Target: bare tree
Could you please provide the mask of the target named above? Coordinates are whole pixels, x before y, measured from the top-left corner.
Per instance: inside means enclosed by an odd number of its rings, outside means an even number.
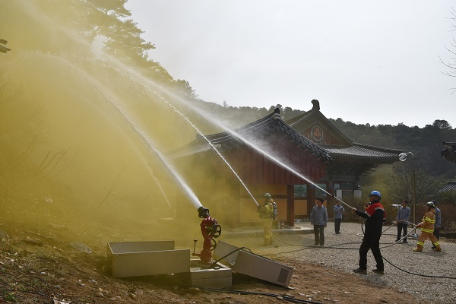
[[[456,77],[456,56],[456,50],[455,52],[456,46],[456,38],[453,38],[453,42],[450,45],[450,47],[445,47],[448,52],[450,53],[451,57],[452,58],[448,60],[450,61],[444,61],[439,55],[439,58],[441,62],[447,69],[447,70],[443,72],[443,74],[451,77]],[[453,7],[450,12],[452,17],[448,17],[454,22],[452,25],[453,31],[456,30],[456,11]],[[456,87],[455,87],[450,89],[454,92],[455,90],[456,92]]]

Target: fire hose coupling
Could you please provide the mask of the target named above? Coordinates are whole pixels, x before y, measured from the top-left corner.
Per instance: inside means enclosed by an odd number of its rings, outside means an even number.
[[[198,208],[198,214],[199,218],[206,218],[210,216],[209,211],[209,209],[202,206]]]

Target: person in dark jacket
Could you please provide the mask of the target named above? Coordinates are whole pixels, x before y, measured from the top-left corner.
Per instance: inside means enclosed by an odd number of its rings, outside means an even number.
[[[408,203],[405,199],[402,203],[402,207],[399,208],[397,214],[396,220],[397,226],[397,235],[396,242],[400,241],[402,239],[403,243],[407,243],[407,227],[409,223],[409,218],[411,213],[411,209],[407,206],[409,204]],[[403,236],[401,239],[401,232],[403,232]]]
[[[264,195],[265,201],[263,205],[262,206],[258,206],[258,209],[259,215],[263,222],[264,237],[264,241],[263,246],[265,246],[272,245],[273,241],[272,229],[274,209],[273,200],[270,194],[269,193],[265,193]]]
[[[382,256],[379,247],[379,243],[382,232],[383,223],[386,219],[386,214],[384,208],[380,203],[381,195],[379,191],[372,191],[369,197],[371,203],[365,210],[365,212],[359,211],[355,208],[352,208],[352,212],[366,219],[365,226],[365,233],[359,251],[359,268],[352,270],[356,273],[365,274],[367,273],[367,254],[369,250],[371,250],[376,262],[376,268],[372,271],[378,274],[384,274],[384,265]]]
[[[323,205],[324,199],[321,197],[316,197],[316,204],[313,208],[310,215],[310,221],[312,226],[314,226],[315,245],[324,246],[324,240],[325,242],[324,234],[324,230],[327,226],[328,217],[327,208]]]
[[[440,229],[442,224],[441,211],[436,205],[435,207],[435,219],[434,232],[433,231],[434,237],[435,235],[438,241],[440,238]],[[436,246],[433,245],[431,249],[436,250]],[[433,201],[433,202],[435,206],[437,202],[435,201]]]
[[[342,219],[342,215],[345,211],[344,207],[340,204],[340,201],[336,201],[336,206],[335,204],[333,208],[334,214],[334,224],[335,232],[336,234],[340,234],[340,228]]]

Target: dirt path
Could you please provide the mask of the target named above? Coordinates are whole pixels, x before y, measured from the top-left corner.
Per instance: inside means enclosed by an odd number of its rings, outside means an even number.
[[[39,242],[26,241],[33,231],[24,232],[22,227],[1,226],[9,235],[9,241],[1,243],[0,260],[0,303],[74,303],[223,303],[227,304],[242,303],[251,303],[255,304],[292,302],[297,303],[345,303],[349,304],[366,303],[396,303],[400,304],[419,303],[450,303],[454,298],[438,301],[420,300],[391,283],[397,279],[401,280],[400,274],[389,267],[384,277],[371,273],[366,276],[354,275],[350,271],[334,267],[331,263],[342,252],[326,249],[312,250],[305,246],[284,246],[265,248],[254,248],[255,252],[294,268],[293,275],[288,289],[243,275],[234,273],[231,291],[209,291],[199,288],[183,286],[176,276],[156,276],[147,278],[125,280],[113,278],[108,271],[106,256],[106,244],[92,245],[93,252],[89,254],[77,250],[58,237],[52,239],[52,242],[35,234]],[[347,260],[344,266],[348,268],[356,264],[357,251],[343,252]],[[260,243],[260,239],[229,240],[237,245],[248,244],[253,247]],[[427,280],[419,278],[406,278],[418,285]],[[309,237],[295,236],[291,241],[306,241]],[[441,255],[441,259],[452,258],[452,254]],[[417,256],[427,259],[435,256]],[[398,247],[402,250],[409,251],[407,247]],[[328,242],[336,236],[328,236]],[[437,279],[435,285],[441,285]]]

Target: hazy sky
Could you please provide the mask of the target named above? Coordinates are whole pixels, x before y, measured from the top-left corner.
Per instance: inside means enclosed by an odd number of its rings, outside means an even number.
[[[456,129],[456,95],[451,89],[456,87],[456,79],[442,74],[448,69],[439,61],[450,62],[454,58],[446,49],[452,47],[456,20],[452,20],[452,10],[456,5],[453,1],[391,0],[376,1],[364,0],[329,1],[283,0],[129,0],[126,6],[132,13],[132,18],[144,32],[141,37],[157,46],[149,56],[160,63],[174,78],[187,80],[202,100],[223,104],[224,100],[229,106],[244,106],[267,107],[278,104],[301,110],[310,110],[312,99],[319,99],[322,113],[329,118],[339,118],[359,124],[399,124],[423,127],[437,119],[445,119]]]

